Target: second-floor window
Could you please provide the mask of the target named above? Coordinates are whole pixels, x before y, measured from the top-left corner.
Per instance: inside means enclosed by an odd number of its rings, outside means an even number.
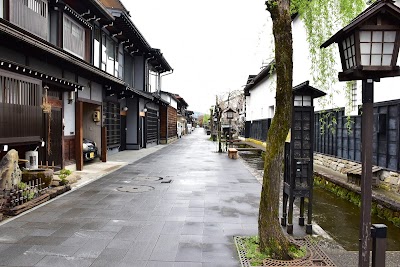
[[[68,16],[64,15],[64,19],[63,44],[63,48],[67,51],[83,59],[84,58],[85,46],[85,33],[84,29],[70,18]]]
[[[47,40],[48,36],[48,0],[13,0],[9,2],[9,8],[10,22],[11,22],[40,37]],[[4,1],[0,1],[0,3],[2,6]],[[2,11],[3,6],[0,9]]]
[[[151,71],[149,73],[149,91],[152,92],[157,92],[155,91],[159,90],[159,80],[158,73]]]
[[[102,54],[101,58],[102,62],[101,65],[101,69],[112,75],[115,75],[115,61],[116,53],[115,44],[113,40],[104,33],[103,32],[102,39]]]
[[[94,35],[93,52],[93,63],[95,67],[100,68],[100,50],[101,36],[101,32],[99,28],[95,26],[94,31]]]

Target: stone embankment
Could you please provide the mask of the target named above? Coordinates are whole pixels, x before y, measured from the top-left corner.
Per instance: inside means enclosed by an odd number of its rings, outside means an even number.
[[[347,172],[360,164],[356,162],[324,155],[318,153],[314,153],[314,164],[326,167],[334,171],[339,172],[342,174],[347,174]],[[382,169],[376,174],[379,179],[377,186],[388,191],[394,192],[400,194],[400,174],[393,171]]]

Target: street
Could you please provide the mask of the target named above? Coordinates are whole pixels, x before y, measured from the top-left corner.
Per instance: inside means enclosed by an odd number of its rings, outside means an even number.
[[[215,144],[209,140],[203,129],[197,129],[191,134],[183,136],[175,142],[145,157],[85,186],[65,194],[42,206],[0,226],[0,266],[7,266],[162,266],[240,266],[233,238],[234,235],[257,235],[257,224],[259,200],[261,185],[240,160],[229,159],[226,153],[217,154]]]

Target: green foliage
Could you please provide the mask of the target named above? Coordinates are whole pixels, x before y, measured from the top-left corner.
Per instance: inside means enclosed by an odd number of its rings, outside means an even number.
[[[207,125],[209,121],[210,117],[210,114],[204,114],[203,117],[203,125]]]
[[[327,93],[327,96],[319,99],[320,104],[325,107],[329,104],[333,104],[333,96],[335,92],[331,85],[336,83],[338,70],[334,68],[336,60],[339,59],[338,49],[334,44],[326,48],[320,50],[320,45],[330,38],[338,30],[346,25],[360,13],[366,7],[366,0],[291,0],[291,10],[292,14],[298,13],[304,23],[306,30],[311,62],[311,70],[313,82],[316,87]],[[352,101],[348,97],[347,101]]]
[[[19,190],[23,190],[27,188],[27,184],[23,182],[19,182],[17,185]]]
[[[70,170],[66,169],[62,169],[61,171],[60,169],[60,174],[65,174],[67,176],[71,175],[72,172]]]
[[[27,198],[29,200],[33,199],[35,195],[35,192],[31,190],[24,190],[28,188],[28,185],[27,184],[23,182],[19,182],[18,184],[18,188],[19,190],[23,190],[22,195],[22,196]]]
[[[246,258],[251,262],[249,263],[253,266],[262,266],[263,264],[263,260],[270,258],[271,258],[271,254],[269,249],[268,251],[268,248],[266,253],[261,253],[259,249],[259,237],[257,236],[253,236],[251,237],[247,237],[243,239],[243,243],[245,248],[246,254]],[[293,259],[303,258],[306,254],[307,250],[305,246],[299,247],[293,244],[292,243],[289,247],[289,256]]]
[[[258,236],[251,236],[253,237],[248,237],[243,240],[244,246],[245,246],[246,254],[247,259],[249,259],[251,265],[254,266],[262,266],[264,258],[265,259],[270,258],[269,252],[265,253],[261,253],[259,249],[259,240]]]
[[[60,170],[60,172],[59,177],[61,181],[60,182],[61,186],[62,185],[68,184],[69,181],[65,178],[68,176],[72,173],[71,171],[66,169],[64,169]]]
[[[307,252],[306,246],[299,247],[295,245],[291,244],[289,248],[289,254],[293,259],[297,259],[305,257]]]

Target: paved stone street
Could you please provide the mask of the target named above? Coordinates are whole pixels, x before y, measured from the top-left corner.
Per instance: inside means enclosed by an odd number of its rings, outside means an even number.
[[[215,153],[215,144],[210,142],[202,129],[197,129],[191,134],[183,137],[176,142],[85,186],[66,194],[43,206],[0,226],[0,265],[7,266],[161,266],[240,266],[233,240],[233,235],[253,235],[257,233],[257,217],[261,186],[240,160],[231,160],[224,154]],[[142,190],[146,192],[127,192]]]

